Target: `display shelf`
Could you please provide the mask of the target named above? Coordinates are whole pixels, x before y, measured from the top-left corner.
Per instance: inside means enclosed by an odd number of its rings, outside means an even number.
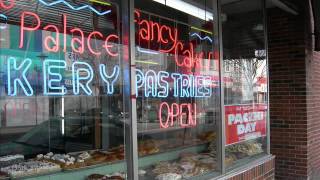
[[[31,180],[57,180],[68,179],[85,180],[87,176],[88,176],[92,174],[110,174],[116,172],[122,172],[126,171],[126,165],[125,161],[107,165],[105,164],[97,165],[84,168],[80,169],[75,169],[71,171],[63,171],[56,173],[52,173],[45,175],[30,176],[28,177],[20,178],[18,179]],[[157,154],[154,155],[150,155],[139,158],[139,167],[142,168],[146,168],[149,166],[156,164],[157,162],[164,161],[171,161],[179,157],[179,154],[185,152],[192,152],[197,153],[203,151],[206,147],[205,143],[201,145],[192,146],[185,148],[187,147],[181,147],[171,151]]]
[[[181,153],[189,152],[198,153],[203,151],[206,149],[206,145],[204,144],[200,144],[202,145],[198,145],[186,147],[185,146],[174,149],[170,151],[152,155],[150,155],[139,158],[139,167],[144,168],[162,161],[171,161],[178,158]]]
[[[164,129],[166,128],[159,128],[159,123],[147,123],[147,125],[140,123],[138,123],[137,126],[138,130],[138,134],[145,134],[143,135],[149,134],[153,134],[166,132],[179,130],[186,129],[191,129],[195,127],[181,127],[179,126],[175,127],[171,127]],[[212,129],[216,126],[213,124],[199,124],[201,125],[197,125],[197,127],[200,127],[208,129]]]
[[[39,176],[38,174],[37,176],[20,178],[18,179],[31,180],[57,180],[68,179],[81,180],[85,180],[87,176],[88,176],[95,173],[98,174],[107,174],[122,171],[126,171],[126,165],[124,161],[113,164],[104,165],[106,164],[104,164],[92,166],[75,170],[62,171],[57,173],[53,173],[45,175]]]

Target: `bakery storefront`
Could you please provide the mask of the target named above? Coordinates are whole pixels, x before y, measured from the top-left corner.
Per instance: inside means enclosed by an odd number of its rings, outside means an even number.
[[[200,0],[119,0],[85,0],[0,0],[0,175],[0,179],[38,179],[42,180],[87,179],[138,179],[145,180],[154,179],[163,180],[227,178],[266,162],[271,159],[269,148],[268,85],[268,74],[264,17],[265,2],[261,0]]]

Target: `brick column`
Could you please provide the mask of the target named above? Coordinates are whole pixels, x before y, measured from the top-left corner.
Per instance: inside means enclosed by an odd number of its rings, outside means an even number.
[[[276,8],[268,10],[269,63],[270,81],[270,111],[271,133],[271,153],[276,155],[275,171],[276,179],[307,179],[308,175],[308,131],[307,108],[306,54],[305,35],[305,19],[304,15],[295,16],[287,13],[279,9]]]
[[[275,171],[276,179],[288,179],[292,180],[299,179],[320,179],[320,52],[313,51],[314,45],[314,38],[312,34],[312,19],[310,15],[311,11],[309,6],[308,1],[296,1],[296,4],[299,9],[299,15],[295,16],[275,8],[268,11],[269,60],[270,82],[270,110],[271,132],[271,153],[276,155]]]

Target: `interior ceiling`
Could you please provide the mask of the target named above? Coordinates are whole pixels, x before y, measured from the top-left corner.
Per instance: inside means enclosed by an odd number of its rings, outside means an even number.
[[[261,1],[255,0],[222,0],[222,8],[224,13],[229,14],[235,14],[240,13],[249,12],[257,10],[261,10],[262,8],[262,6]]]
[[[247,12],[258,10],[261,10],[262,8],[262,1],[256,0],[222,0],[222,3],[223,11],[228,14],[233,14]],[[294,5],[286,0],[267,0],[266,6],[267,8],[271,8],[276,7],[282,9],[282,10],[292,14],[297,15],[298,14],[297,9],[297,7],[294,7]]]

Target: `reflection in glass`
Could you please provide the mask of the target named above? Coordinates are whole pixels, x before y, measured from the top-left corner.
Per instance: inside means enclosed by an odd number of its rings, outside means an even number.
[[[0,171],[13,178],[18,178],[31,175],[39,175],[64,170],[74,170],[73,177],[83,179],[91,173],[99,173],[103,176],[122,171],[126,171],[124,160],[124,127],[123,96],[122,69],[121,64],[122,56],[121,33],[118,10],[118,5],[106,3],[92,3],[76,1],[63,1],[52,3],[45,1],[22,1],[14,1],[14,5],[3,12],[7,17],[6,21],[1,21],[0,36],[0,98],[1,111],[0,116]],[[63,179],[71,179],[67,174],[59,173],[54,178]],[[79,169],[88,170],[85,176]],[[124,180],[124,174],[120,174]],[[74,7],[85,7],[80,9]]]
[[[268,108],[267,103],[267,64],[265,46],[263,18],[262,1],[244,0],[230,3],[227,1],[222,1],[222,8],[223,16],[222,20],[223,42],[224,88],[225,118],[226,146],[225,157],[225,161],[227,168],[235,167],[265,154],[267,146],[266,132],[267,112]],[[248,7],[244,9],[238,7]]]
[[[190,12],[181,11],[177,6],[173,7],[174,2],[150,1],[139,0],[134,2],[136,6],[135,15],[136,53],[135,57],[136,69],[136,76],[137,114],[139,165],[140,171],[144,172],[139,175],[139,179],[173,179],[197,177],[215,171],[219,168],[217,160],[217,132],[219,116],[219,78],[217,53],[214,48],[214,41],[212,14],[212,4],[200,3],[195,1],[191,3],[182,1],[180,2],[202,9],[207,18],[199,19],[197,15]],[[156,6],[158,9],[149,9]]]

